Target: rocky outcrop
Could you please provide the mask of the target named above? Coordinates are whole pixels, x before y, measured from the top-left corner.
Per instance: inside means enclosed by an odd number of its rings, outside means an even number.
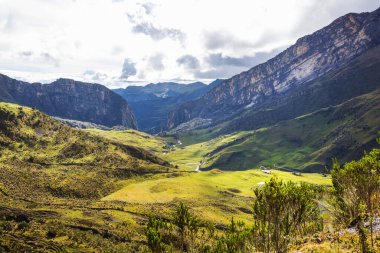
[[[256,107],[274,96],[284,94],[288,91],[298,89],[313,80],[333,70],[342,66],[359,55],[380,44],[380,8],[376,12],[356,14],[351,13],[339,18],[326,27],[312,34],[299,39],[296,43],[272,59],[249,70],[226,80],[203,96],[198,101],[187,103],[169,114],[167,127],[171,129],[182,123],[195,118],[211,118],[215,122],[220,121],[243,110]]]
[[[99,84],[93,84],[80,82],[68,79],[59,79],[52,83],[48,84],[22,82],[8,77],[4,75],[0,75],[0,101],[10,102],[31,107],[35,107],[40,110],[49,115],[98,124],[110,127],[120,126],[137,129],[137,126],[135,118],[128,104],[122,97],[103,86]]]

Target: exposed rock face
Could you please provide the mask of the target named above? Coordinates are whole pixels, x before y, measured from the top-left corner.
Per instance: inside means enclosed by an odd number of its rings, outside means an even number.
[[[136,129],[137,126],[135,118],[128,104],[122,97],[103,86],[99,84],[94,84],[84,83],[68,79],[59,79],[51,84],[29,83],[16,80],[8,77],[4,75],[0,75],[0,101],[10,102],[37,108],[47,114],[63,118],[95,123],[109,127],[118,126],[122,126]]]
[[[285,94],[287,91],[297,89],[315,79],[324,75],[328,72],[342,66],[357,56],[380,44],[380,9],[370,13],[348,14],[339,18],[328,26],[312,34],[299,39],[296,43],[272,59],[249,70],[233,77],[225,81],[207,93],[196,102],[183,105],[177,110],[170,113],[167,125],[169,129],[194,118],[211,118],[215,121],[232,115],[242,110],[255,107],[275,95]]]

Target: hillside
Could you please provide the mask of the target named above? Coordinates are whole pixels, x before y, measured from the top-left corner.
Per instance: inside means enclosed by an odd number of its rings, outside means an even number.
[[[98,197],[108,192],[115,187],[114,181],[134,175],[164,171],[169,164],[141,148],[129,145],[122,145],[113,143],[106,140],[71,128],[34,109],[6,103],[0,103],[0,161],[2,165],[1,175],[2,191],[12,195],[35,198],[40,194],[52,197]],[[96,187],[97,191],[88,191],[89,187]]]
[[[377,46],[349,62],[343,66],[332,71],[323,76],[305,84],[305,86],[296,90],[287,92],[280,96],[276,96],[256,107],[248,109],[233,119],[228,121],[226,125],[221,131],[224,132],[230,132],[240,130],[256,129],[273,125],[283,120],[291,119],[330,106],[334,106],[353,98],[372,91],[380,87],[380,74],[378,70],[380,66],[380,46]]]
[[[232,170],[248,169],[262,165],[293,170],[316,171],[323,172],[325,167],[331,168],[331,158],[337,158],[344,163],[360,157],[365,151],[369,151],[376,143],[377,134],[380,130],[380,88],[370,93],[358,97],[338,105],[329,107],[289,120],[281,122],[273,126],[252,131],[250,135],[215,152],[206,158],[209,164],[205,167]]]
[[[116,205],[99,203],[101,198],[121,188],[125,180],[144,176],[170,172],[173,168],[166,162],[140,147],[111,141],[67,126],[34,109],[8,103],[0,103],[0,241],[0,252],[61,252],[74,251],[85,252],[106,251],[125,252],[131,250],[131,239],[141,241],[141,235],[137,232],[135,223],[130,223],[125,227],[114,226],[113,219],[119,223],[118,216],[112,213],[119,209]],[[135,218],[131,213],[125,212],[123,222]]]
[[[274,99],[276,104],[276,97],[286,98],[288,92],[296,92],[306,88],[313,83],[312,81],[345,65],[354,58],[379,45],[380,8],[373,12],[357,14],[351,13],[337,19],[329,25],[308,36],[298,39],[296,43],[272,59],[249,70],[226,80],[196,101],[188,103],[170,113],[167,127],[171,129],[183,123],[196,118],[211,119],[213,124],[222,122],[248,108],[254,110],[265,103],[269,103]],[[299,108],[303,108],[302,101],[292,101],[297,103]],[[353,97],[363,93],[355,93]],[[315,100],[321,96],[315,96]]]
[[[38,252],[41,248],[43,252],[67,251],[140,252],[144,245],[143,227],[152,211],[169,218],[172,207],[181,200],[192,204],[205,219],[222,227],[228,221],[231,214],[249,222],[251,215],[247,203],[251,198],[250,187],[263,180],[269,180],[272,176],[263,174],[256,170],[246,171],[240,174],[224,173],[216,171],[199,174],[189,172],[188,162],[197,162],[198,157],[190,154],[194,151],[178,148],[172,155],[168,145],[174,147],[175,140],[159,138],[133,130],[117,131],[90,130],[82,131],[71,128],[34,109],[7,103],[0,103],[0,161],[1,165],[0,172],[0,250],[7,252]],[[281,171],[274,173],[279,177],[290,180],[313,182],[317,181],[323,184],[330,184],[329,179],[316,174],[299,177]],[[175,169],[158,156],[171,161],[180,168]],[[191,159],[186,162],[179,157]]]
[[[49,115],[67,119],[76,120],[93,123],[110,127],[119,126],[137,129],[137,124],[134,115],[128,104],[124,99],[107,88],[99,84],[93,84],[80,82],[68,79],[59,79],[49,84],[33,83],[29,83],[16,80],[0,74],[0,101],[20,104],[25,106],[34,107]]]

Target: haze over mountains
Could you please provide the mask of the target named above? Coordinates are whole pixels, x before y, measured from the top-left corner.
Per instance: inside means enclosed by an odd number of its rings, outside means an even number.
[[[197,99],[216,86],[223,80],[218,79],[207,85],[201,82],[197,82],[188,84],[183,84],[171,82],[151,84],[144,86],[129,86],[124,89],[118,89],[112,90],[122,96],[130,105],[139,123],[139,129],[151,133],[157,133],[166,130],[166,124],[168,119],[168,115],[170,111],[174,110],[183,103]]]

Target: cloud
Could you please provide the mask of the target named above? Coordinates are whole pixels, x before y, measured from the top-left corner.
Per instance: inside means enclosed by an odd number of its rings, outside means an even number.
[[[151,3],[140,4],[141,7],[140,12],[132,13],[127,13],[128,20],[132,23],[132,32],[136,34],[143,34],[148,36],[154,40],[157,41],[167,38],[180,41],[182,42],[186,37],[185,33],[180,30],[180,29],[164,27],[165,26],[160,26],[155,23],[156,21],[151,14],[155,5]]]
[[[213,67],[226,66],[247,67],[251,68],[270,59],[276,55],[284,49],[282,48],[278,48],[268,52],[259,52],[257,53],[253,56],[249,56],[237,57],[226,56],[221,53],[217,53],[208,55],[205,60]]]
[[[350,12],[372,11],[380,6],[377,0],[328,0],[316,1],[285,0],[249,1],[244,0],[228,1],[219,1],[217,11],[213,1],[188,0],[184,1],[124,0],[87,1],[38,0],[26,1],[0,0],[4,8],[0,8],[0,70],[16,76],[23,76],[31,82],[58,78],[64,76],[82,78],[84,70],[89,69],[95,72],[87,78],[99,79],[109,76],[103,83],[109,87],[116,83],[124,84],[128,81],[160,82],[177,78],[187,80],[199,80],[220,77],[228,78],[252,67],[270,58],[272,49],[292,44],[300,37],[321,28],[340,16]],[[108,12],[107,19],[98,18]],[[47,10],[35,13],[30,9]],[[128,59],[123,69],[125,55]]]
[[[204,35],[205,47],[210,50],[221,49],[230,48],[234,49],[243,48],[248,48],[253,47],[253,44],[249,42],[242,40],[240,40],[233,36],[233,35],[226,32],[220,31],[213,31],[211,32],[205,32]]]
[[[193,73],[194,74],[194,78],[199,79],[224,79],[232,77],[232,76],[245,70],[247,69],[240,67],[228,67],[224,66],[222,67],[206,70],[198,70]]]
[[[122,72],[120,78],[125,80],[129,78],[131,76],[133,76],[137,74],[137,70],[135,66],[135,63],[130,60],[131,59],[126,58],[124,61],[122,69]]]
[[[0,42],[0,51],[8,51],[12,48],[10,43],[8,43]]]
[[[150,57],[149,57],[148,61],[149,67],[151,67],[153,70],[160,71],[164,70],[165,67],[162,61],[163,61],[163,55],[161,54],[157,54]]]
[[[33,55],[33,52],[31,51],[21,51],[23,52],[19,52],[19,55],[22,57],[29,57]]]
[[[141,5],[145,11],[146,14],[149,15],[151,14],[155,6],[153,3],[149,2],[147,3],[145,3],[141,4]]]
[[[199,60],[195,57],[191,55],[184,55],[182,56],[176,60],[177,64],[181,66],[181,65],[185,67],[187,69],[196,69],[200,67],[200,65]]]
[[[280,40],[287,36],[284,33],[272,31],[267,31],[263,33],[257,41],[252,44],[252,47],[259,48],[265,47],[265,46],[276,43],[278,41],[282,41]]]
[[[50,53],[44,52],[43,51],[40,55],[41,59],[42,57],[43,62],[50,63],[51,63],[56,67],[58,68],[60,66],[60,62],[57,58],[53,57]]]
[[[210,54],[205,58],[205,62],[209,64],[210,68],[207,70],[198,70],[194,72],[194,78],[205,79],[229,78],[239,73],[245,71],[260,64],[265,62],[273,57],[283,50],[285,48],[278,48],[268,52],[258,52],[252,56],[234,57],[223,55],[222,53],[218,53]]]
[[[0,28],[1,28],[5,31],[9,32],[15,29],[16,27],[15,22],[15,18],[13,13],[9,13],[5,19],[0,23]]]
[[[83,74],[85,80],[88,80],[98,82],[102,82],[108,79],[108,75],[104,73],[96,72],[92,70],[86,70]]]
[[[146,35],[150,37],[154,40],[161,40],[168,37],[169,38],[182,41],[185,37],[185,35],[182,31],[178,29],[168,28],[162,28],[154,26],[152,23],[148,22],[142,22],[134,25],[132,29],[132,32],[136,33],[140,33]]]
[[[114,46],[111,51],[111,54],[114,55],[120,55],[124,50],[125,49],[121,46]]]
[[[352,12],[356,13],[360,13],[364,11],[373,11],[377,8],[379,8],[379,2],[375,0],[363,0],[359,1],[355,0],[338,0],[334,1],[323,1],[322,5],[320,1],[312,1],[303,9],[302,13],[298,16],[298,22],[291,28],[290,34],[297,39],[301,37],[314,32],[317,30],[322,28],[327,25],[326,20],[332,21],[342,16]]]

